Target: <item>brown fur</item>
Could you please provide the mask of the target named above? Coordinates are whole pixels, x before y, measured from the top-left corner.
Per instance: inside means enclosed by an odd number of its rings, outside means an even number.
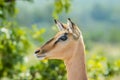
[[[85,49],[83,40],[82,35],[79,29],[75,24],[73,26],[73,22],[72,24],[71,20],[68,20],[69,25],[65,24],[62,24],[62,27],[60,24],[58,27],[60,26],[60,28],[63,27],[62,31],[59,31],[52,39],[47,42],[40,48],[40,52],[36,54],[38,55],[36,56],[42,56],[40,55],[45,54],[45,58],[50,59],[59,59],[63,60],[66,66],[67,71],[68,75],[68,80],[87,80],[86,72],[85,67],[84,52]],[[67,33],[67,38],[69,38],[65,41],[58,41],[58,39],[64,34]],[[58,23],[60,22],[55,22]],[[57,40],[58,42],[56,43]],[[70,26],[71,24],[71,28]]]

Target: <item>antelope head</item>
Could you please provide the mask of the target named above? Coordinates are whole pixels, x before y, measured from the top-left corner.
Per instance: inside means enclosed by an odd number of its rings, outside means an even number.
[[[80,31],[78,27],[69,19],[71,18],[68,18],[67,23],[68,24],[63,24],[56,20],[55,21],[56,24],[59,30],[59,31],[53,38],[46,42],[43,46],[39,48],[35,51],[35,56],[36,54],[37,58],[41,60],[42,59],[59,59],[63,60],[68,59],[73,55],[79,41],[80,40],[82,40],[82,36]]]

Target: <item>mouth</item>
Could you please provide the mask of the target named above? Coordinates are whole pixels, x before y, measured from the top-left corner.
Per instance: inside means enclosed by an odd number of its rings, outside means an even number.
[[[40,60],[41,60],[45,59],[46,55],[34,55]]]

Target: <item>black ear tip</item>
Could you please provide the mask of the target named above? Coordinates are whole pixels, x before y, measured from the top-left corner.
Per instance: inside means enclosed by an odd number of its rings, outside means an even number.
[[[71,21],[71,19],[69,18],[67,19]]]
[[[57,25],[57,20],[55,19],[54,20],[54,21]]]

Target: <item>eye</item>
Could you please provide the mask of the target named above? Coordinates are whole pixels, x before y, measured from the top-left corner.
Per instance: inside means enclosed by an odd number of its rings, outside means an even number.
[[[61,37],[60,36],[60,40],[64,41],[67,40],[67,36],[65,35]]]

